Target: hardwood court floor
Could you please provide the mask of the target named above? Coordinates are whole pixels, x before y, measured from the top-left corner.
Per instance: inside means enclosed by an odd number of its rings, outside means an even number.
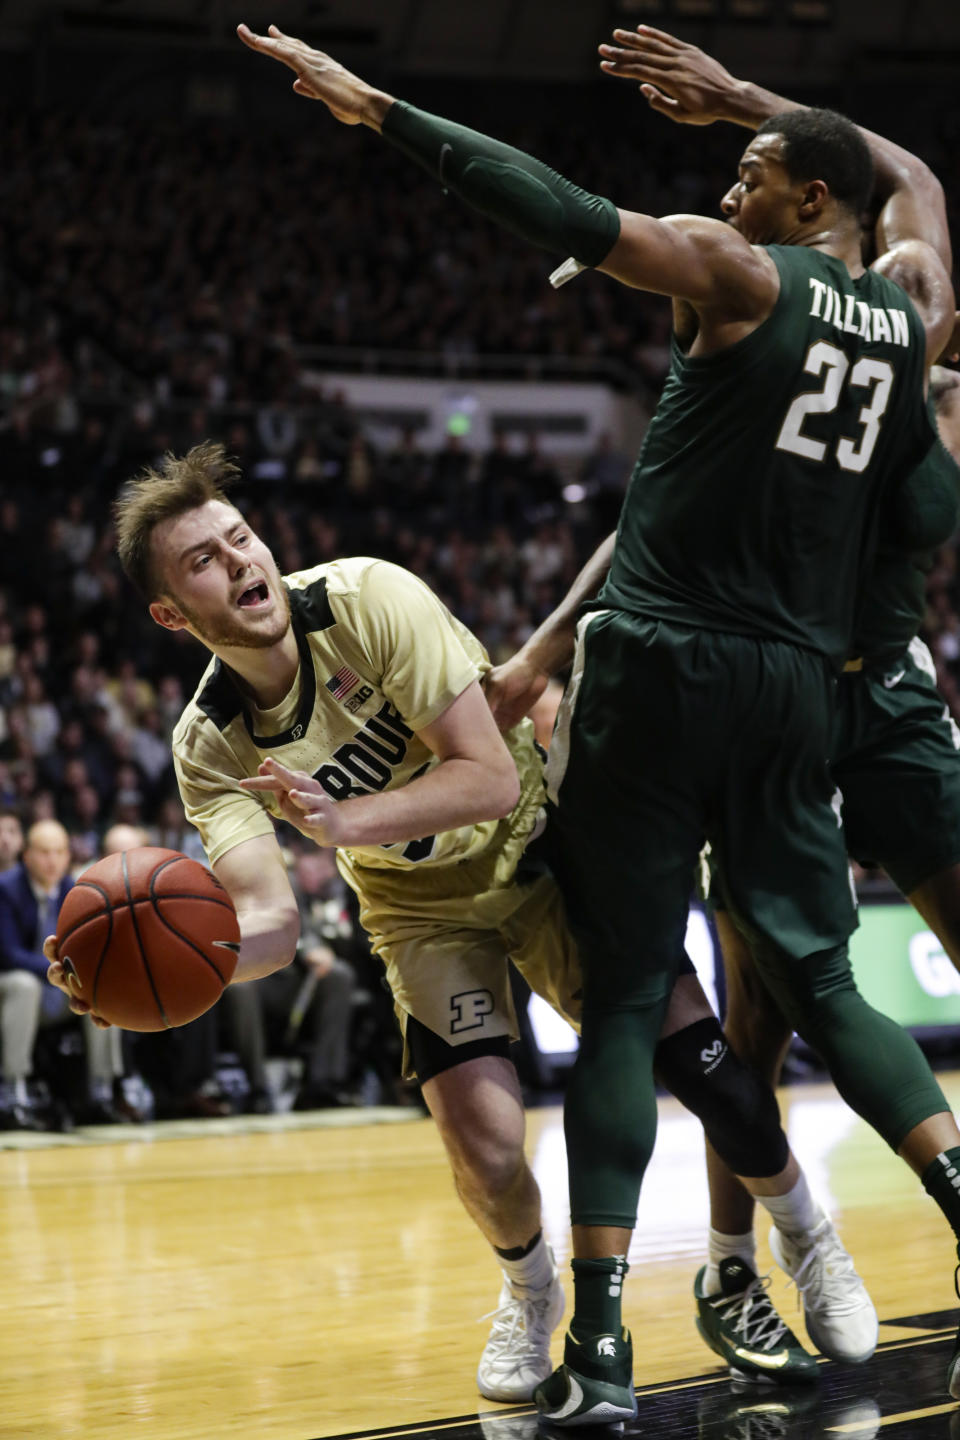
[[[88,1132],[98,1142],[0,1151],[0,1438],[37,1440],[213,1440],[217,1437],[298,1440],[370,1433],[450,1436],[452,1440],[533,1440],[537,1426],[529,1407],[506,1409],[478,1399],[474,1371],[497,1297],[498,1275],[488,1252],[459,1209],[432,1122],[391,1111],[395,1123],[284,1128],[260,1121],[250,1134],[199,1125],[189,1138],[157,1126],[146,1139],[120,1141],[108,1131]],[[789,1440],[819,1436],[960,1438],[960,1414],[941,1386],[954,1332],[953,1245],[938,1212],[906,1169],[825,1087],[792,1088],[781,1095],[793,1144],[856,1257],[883,1320],[880,1349],[870,1365],[849,1369],[825,1363],[814,1394],[737,1394],[694,1330],[690,1288],[702,1254],[706,1201],[698,1127],[671,1101],[663,1102],[657,1152],[644,1188],[624,1311],[634,1333],[640,1414],[635,1433],[688,1440]],[[564,1152],[559,1110],[531,1112],[528,1148],[544,1194],[545,1226],[566,1275],[569,1255]],[[775,1275],[773,1294],[785,1317],[803,1334],[793,1292]],[[953,1105],[960,1103],[960,1075],[944,1083]]]

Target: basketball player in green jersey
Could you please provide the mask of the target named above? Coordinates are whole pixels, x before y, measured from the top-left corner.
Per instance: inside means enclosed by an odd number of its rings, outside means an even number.
[[[862,647],[869,658],[852,660],[839,681],[837,726],[832,773],[841,791],[848,851],[859,858],[878,857],[920,911],[928,899],[960,881],[960,733],[936,688],[933,661],[915,633],[922,615],[924,579],[931,557],[905,553],[892,526],[891,515],[866,589],[858,633],[875,636],[882,625],[885,648]],[[696,1281],[698,1330],[735,1372],[747,1369],[737,1355],[745,1324],[767,1311],[765,1326],[756,1330],[749,1374],[789,1386],[797,1379],[792,1367],[784,1367],[771,1302],[757,1282],[753,1200],[707,1140],[712,1215],[707,1260]],[[802,1292],[808,1333],[826,1356],[847,1361],[868,1358],[876,1342],[876,1320],[864,1305],[861,1284],[828,1219],[817,1212],[804,1182],[763,1202],[778,1222],[770,1240],[772,1251]],[[493,669],[484,686],[497,723],[508,728],[531,710],[552,676],[571,665],[577,615],[597,594],[608,572],[615,536],[610,535],[587,564],[564,601],[508,662]],[[738,1055],[775,1085],[792,1033],[757,975],[746,943],[721,906],[714,907],[728,977],[726,1032]],[[910,510],[926,513],[925,525],[942,526],[944,514],[956,511],[960,470],[950,455],[960,456],[960,375],[933,367],[931,391],[945,448],[934,449],[908,489]],[[931,919],[949,954],[960,951],[960,934],[935,916]],[[685,980],[681,975],[671,1000],[670,1015],[682,1018]]]
[[[838,684],[838,711],[830,769],[843,797],[842,812],[848,852],[858,860],[881,865],[933,930],[960,970],[960,732],[936,686],[936,670],[929,652],[917,636],[925,612],[925,581],[934,557],[920,545],[912,554],[904,550],[901,533],[910,520],[892,509],[883,519],[875,562],[865,586],[849,658]],[[617,46],[601,46],[604,68],[613,75],[639,83],[651,107],[681,123],[701,124],[720,119],[752,127],[793,103],[736,79],[711,57],[665,33],[642,27],[636,32],[616,31]],[[792,1030],[757,975],[745,938],[722,910],[717,917],[728,980],[727,1032],[740,1054],[776,1083]],[[880,249],[895,235],[925,234],[951,263],[942,190],[921,162],[901,151],[895,158],[902,175],[903,200],[887,208],[876,236]],[[708,1273],[715,1277],[725,1255],[746,1259],[753,1253],[753,1203],[708,1145],[712,1219]],[[960,461],[960,375],[936,366],[929,388],[945,450]],[[786,1246],[775,1236],[771,1246],[801,1277],[805,1293],[832,1282],[829,1271],[818,1259],[816,1241]],[[958,471],[948,462],[941,465],[933,451],[931,485],[940,487],[941,503],[956,505]],[[951,1393],[960,1398],[955,1355],[950,1372]],[[703,1317],[710,1303],[709,1294],[698,1289],[698,1308]],[[929,500],[930,491],[914,496],[920,506]],[[736,200],[727,201],[736,224]],[[931,1182],[942,1179],[935,1164]]]
[[[618,1421],[636,1414],[630,1341],[619,1320],[625,1258],[656,1125],[653,1055],[682,954],[690,875],[705,836],[720,856],[731,911],[757,938],[765,975],[797,1030],[858,1034],[870,1053],[891,1057],[880,1075],[834,1044],[828,1059],[842,1095],[914,1165],[925,1170],[942,1152],[960,1162],[960,1132],[921,1055],[905,1034],[865,1004],[852,981],[846,943],[856,919],[827,765],[835,668],[843,665],[884,492],[923,459],[936,439],[925,409],[925,374],[952,332],[954,307],[948,272],[930,245],[899,246],[890,265],[915,277],[918,307],[887,277],[863,269],[859,218],[872,193],[872,161],[866,140],[849,122],[823,111],[783,115],[761,128],[740,159],[738,229],[693,216],[656,220],[587,194],[530,157],[376,91],[322,54],[272,28],[268,37],[239,28],[243,43],[293,69],[297,94],[324,102],[338,120],[377,130],[468,203],[531,241],[633,285],[687,301],[699,319],[690,354],[677,357],[631,483],[600,607],[580,624],[574,670],[549,756],[557,868],[584,971],[582,1039],[565,1106],[573,1229],[575,1308],[562,1366],[535,1393],[540,1414],[562,1426]],[[960,1229],[960,1197],[936,1197]]]

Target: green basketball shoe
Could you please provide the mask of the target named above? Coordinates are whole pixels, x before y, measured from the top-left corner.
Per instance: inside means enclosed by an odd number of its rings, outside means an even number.
[[[568,1332],[565,1342],[564,1361],[535,1391],[534,1399],[540,1418],[556,1426],[571,1427],[616,1423],[636,1417],[637,1405],[632,1376],[632,1342],[628,1331],[623,1330],[620,1336],[600,1335],[581,1342]]]
[[[721,1291],[709,1296],[702,1291],[706,1267],[702,1267],[695,1280],[694,1291],[698,1314],[696,1323],[703,1340],[730,1366],[731,1374],[739,1378],[789,1384],[813,1382],[817,1379],[817,1363],[781,1319],[768,1296],[769,1278],[760,1279],[746,1262],[738,1257],[726,1257],[719,1265]]]

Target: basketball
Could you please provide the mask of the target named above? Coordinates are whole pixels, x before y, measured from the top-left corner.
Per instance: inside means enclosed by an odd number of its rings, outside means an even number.
[[[202,864],[176,851],[153,847],[142,847],[108,856],[83,872],[66,897],[59,913],[56,936],[58,957],[68,974],[74,974],[73,988],[77,998],[88,1001],[93,1011],[118,1027],[134,1031],[158,1031],[189,1023],[214,1005],[234,973],[239,949],[239,924],[229,894]]]

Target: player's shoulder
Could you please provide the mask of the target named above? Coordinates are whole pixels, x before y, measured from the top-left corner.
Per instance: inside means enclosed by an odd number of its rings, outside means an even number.
[[[354,599],[372,585],[385,586],[408,583],[420,584],[411,572],[392,562],[373,556],[340,557],[308,569],[286,575],[282,578],[291,595],[291,602],[300,610],[310,605],[319,613],[324,599],[335,606],[338,601]]]
[[[243,713],[243,701],[240,692],[229,671],[218,658],[213,657],[205,670],[193,695],[186,705],[172,732],[171,747],[174,755],[193,753],[225,731]]]

